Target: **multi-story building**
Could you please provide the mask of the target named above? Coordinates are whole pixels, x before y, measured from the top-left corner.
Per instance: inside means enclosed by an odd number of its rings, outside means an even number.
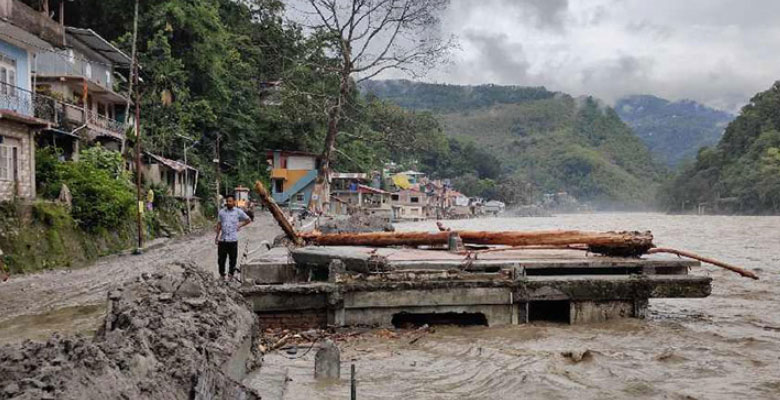
[[[109,149],[121,150],[125,139],[125,123],[126,109],[129,102],[125,95],[117,93],[114,88],[117,68],[129,69],[131,59],[91,29],[65,27],[65,45],[49,51],[39,51],[36,57],[36,66],[34,77],[36,92],[45,99],[51,99],[53,111],[49,116],[54,128],[60,131],[76,135],[88,142],[97,142]]]
[[[320,165],[320,157],[316,154],[298,151],[271,150],[267,154],[267,159],[271,168],[270,174],[271,182],[271,195],[278,204],[298,209],[307,207],[311,199]]]
[[[61,10],[59,22],[17,0],[0,0],[0,202],[14,197],[35,198],[35,146],[57,146],[63,159],[77,158],[80,141],[102,143],[105,147],[118,150],[123,147],[125,136],[124,110],[129,101],[114,90],[117,68],[129,68],[130,58],[91,30],[64,27]]]
[[[9,201],[15,198],[24,199],[33,199],[36,194],[35,165],[35,132],[48,126],[48,122],[36,117],[32,91],[31,62],[37,46],[44,46],[48,44],[35,35],[6,21],[0,21],[0,201]],[[8,18],[13,15],[13,9],[9,7],[7,0],[2,0],[0,4],[0,17]]]
[[[393,220],[423,220],[427,218],[426,209],[428,202],[428,196],[423,192],[413,189],[406,189],[391,194],[391,203],[393,211]]]

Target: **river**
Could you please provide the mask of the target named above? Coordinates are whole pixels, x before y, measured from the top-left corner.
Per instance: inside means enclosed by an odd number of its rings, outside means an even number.
[[[349,398],[348,372],[350,363],[356,364],[358,380],[358,399],[608,399],[641,398],[685,399],[780,399],[780,217],[696,216],[673,216],[645,213],[604,214],[563,215],[547,218],[491,218],[445,222],[452,229],[506,230],[561,229],[606,230],[652,230],[658,245],[693,251],[752,269],[762,277],[760,281],[748,280],[728,271],[706,266],[691,272],[713,277],[713,294],[705,299],[651,300],[649,317],[644,320],[622,320],[599,324],[570,326],[545,323],[505,327],[441,327],[413,342],[406,336],[390,340],[381,332],[342,343],[342,381],[318,384],[311,379],[313,354],[292,361],[277,353],[266,355],[266,365],[284,365],[292,379],[287,386],[285,399],[302,400]],[[398,230],[436,230],[433,221],[399,224]],[[586,353],[579,363],[564,356],[565,352]]]

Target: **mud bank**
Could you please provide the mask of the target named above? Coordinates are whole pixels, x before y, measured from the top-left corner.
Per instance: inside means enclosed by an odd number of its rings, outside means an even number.
[[[160,399],[212,399],[216,398],[255,399],[260,398],[240,383],[247,370],[257,366],[259,358],[254,355],[252,343],[258,335],[256,318],[241,296],[192,264],[171,264],[152,274],[146,273],[110,291],[108,295],[108,310],[104,323],[93,338],[53,336],[46,342],[27,341],[19,345],[6,345],[0,349],[0,399],[133,399],[137,398]]]

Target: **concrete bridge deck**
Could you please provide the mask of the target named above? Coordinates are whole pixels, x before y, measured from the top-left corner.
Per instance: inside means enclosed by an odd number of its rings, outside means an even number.
[[[537,320],[556,320],[575,324],[624,317],[644,317],[649,298],[707,297],[712,289],[710,277],[688,275],[689,268],[700,266],[698,262],[658,255],[640,259],[595,256],[578,250],[513,250],[465,255],[439,250],[400,249],[349,247],[308,247],[289,252],[285,249],[275,249],[242,266],[245,282],[242,291],[260,316],[271,324],[286,325],[331,325],[340,326],[363,325],[387,326],[427,318],[433,320],[445,316],[453,321],[476,319],[487,325],[517,324]]]

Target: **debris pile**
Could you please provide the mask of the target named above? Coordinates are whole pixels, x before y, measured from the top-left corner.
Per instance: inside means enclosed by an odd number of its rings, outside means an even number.
[[[256,367],[257,362],[252,343],[258,336],[256,318],[240,295],[193,265],[177,264],[160,273],[146,274],[109,292],[108,310],[104,323],[94,338],[53,336],[46,342],[27,341],[19,345],[8,345],[0,348],[0,399],[82,399],[86,398],[119,399],[140,398],[193,399],[220,398],[253,399],[259,398],[239,383],[247,369]]]
[[[359,213],[346,217],[334,217],[319,224],[319,231],[327,234],[331,233],[335,234],[340,233],[356,233],[379,232],[392,232],[395,230],[392,224],[385,218],[374,215],[367,215]]]

